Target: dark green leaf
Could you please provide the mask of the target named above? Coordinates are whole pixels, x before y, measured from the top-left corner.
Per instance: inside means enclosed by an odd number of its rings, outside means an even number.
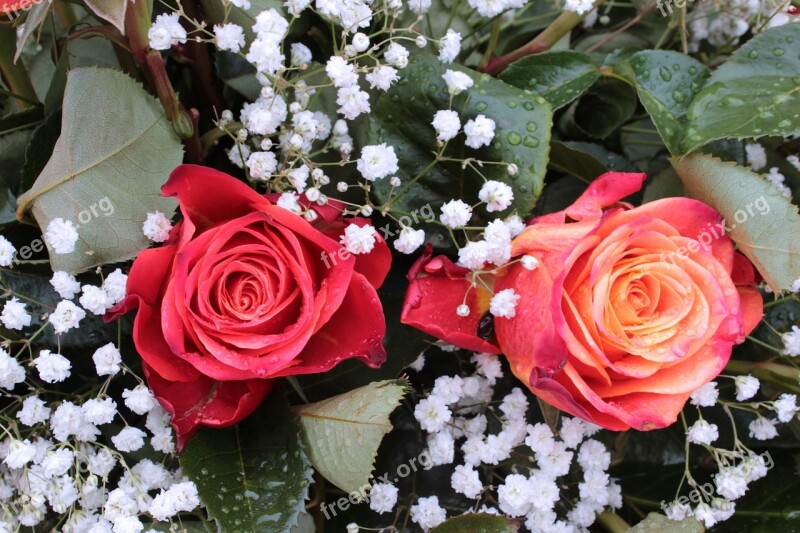
[[[37,177],[42,171],[50,158],[61,131],[61,112],[58,110],[45,119],[45,121],[34,130],[30,142],[24,152],[24,162],[21,173],[21,179],[17,188],[17,194],[21,194],[32,187]]]
[[[220,79],[227,85],[245,97],[249,100],[254,100],[258,98],[261,90],[261,86],[256,78],[256,69],[247,61],[238,55],[224,51],[219,51],[216,55],[216,63],[217,73]]]
[[[430,205],[435,208],[451,198],[465,198],[472,202],[483,182],[481,175],[469,168],[463,170],[460,163],[440,163],[423,172],[433,162],[437,146],[431,122],[436,111],[449,108],[450,96],[441,75],[448,69],[432,56],[420,55],[414,58],[404,72],[403,79],[375,102],[370,118],[369,141],[373,143],[385,142],[394,147],[400,161],[400,176],[405,182],[422,173],[422,177],[408,193],[393,204],[408,212]],[[449,142],[445,155],[458,158],[475,157],[484,161],[515,163],[519,169],[518,175],[509,177],[505,165],[487,164],[480,171],[487,178],[506,182],[514,189],[515,201],[505,215],[515,210],[524,215],[530,211],[541,192],[546,169],[552,116],[551,108],[544,98],[532,95],[485,75],[450,64],[449,68],[467,73],[475,82],[474,87],[454,97],[452,109],[458,111],[464,123],[482,113],[496,122],[495,138],[490,146],[475,150],[464,147],[463,134]],[[387,180],[377,180],[373,189],[379,199],[386,200],[391,186]]]
[[[609,78],[601,78],[576,102],[570,107],[568,116],[581,131],[597,139],[604,139],[632,117],[636,107],[636,98],[635,91],[625,82]]]
[[[490,514],[472,513],[451,518],[433,529],[431,533],[506,533],[518,531],[518,527],[508,519],[504,517]]]
[[[672,168],[668,167],[658,174],[653,177],[647,184],[644,191],[643,203],[649,202],[663,198],[688,196],[681,180]]]
[[[511,64],[501,75],[501,80],[516,87],[529,90],[543,97],[555,108],[561,107],[571,102],[577,98],[593,84],[600,76],[600,72],[586,54],[573,51],[558,51],[527,56]]]
[[[627,64],[618,65],[615,70],[628,77],[635,86],[640,100],[646,109],[670,152],[674,155],[681,153],[681,142],[683,138],[687,112],[694,95],[698,92],[708,75],[708,69],[698,61],[688,56],[672,51],[648,50],[633,55]]]
[[[236,426],[222,429],[215,428],[199,430],[179,458],[184,472],[197,485],[200,496],[211,517],[216,520],[221,531],[243,533],[261,533],[265,531],[287,531],[297,523],[298,517],[303,510],[311,477],[309,462],[301,446],[298,428],[282,389],[276,388],[257,411]]]
[[[705,529],[702,524],[693,517],[688,517],[681,521],[674,521],[661,514],[655,513],[650,513],[644,520],[630,529],[628,533],[703,533]]]
[[[796,52],[800,44],[800,25],[788,24],[764,32],[754,37],[734,53],[726,63],[714,71],[701,91],[693,101],[688,114],[689,122],[683,147],[684,153],[692,151],[715,139],[728,138],[758,138],[766,135],[785,136],[800,133],[800,55]]]

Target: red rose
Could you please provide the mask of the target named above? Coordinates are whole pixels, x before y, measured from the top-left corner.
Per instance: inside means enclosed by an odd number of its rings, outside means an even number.
[[[177,197],[183,217],[164,246],[143,251],[135,260],[129,274],[126,299],[110,312],[109,319],[138,307],[133,335],[150,387],[162,405],[172,415],[180,449],[200,425],[223,426],[236,423],[256,408],[271,387],[271,378],[327,371],[344,359],[357,358],[376,368],[386,359],[382,343],[385,329],[382,307],[375,291],[387,273],[392,258],[385,242],[378,236],[372,253],[352,257],[338,242],[346,223],[335,219],[328,208],[313,227],[301,217],[277,206],[237,179],[205,167],[185,165],[176,168],[162,189],[164,195]],[[369,224],[365,219],[347,219],[350,223]]]
[[[644,174],[609,173],[597,179],[573,205],[563,211],[535,219],[512,243],[512,260],[528,254],[539,260],[539,267],[529,271],[519,262],[513,262],[492,276],[483,276],[495,293],[512,288],[520,298],[513,318],[493,318],[493,330],[481,336],[481,319],[486,320],[490,291],[472,284],[471,273],[442,258],[430,258],[430,249],[409,272],[410,283],[401,320],[460,347],[506,355],[513,371],[539,398],[567,412],[613,430],[662,428],[673,423],[692,392],[718,375],[726,365],[732,350],[759,322],[764,311],[752,265],[738,252],[724,232],[721,215],[706,204],[687,198],[667,198],[635,208],[619,201],[640,189]],[[460,318],[455,310],[466,295],[471,314]]]

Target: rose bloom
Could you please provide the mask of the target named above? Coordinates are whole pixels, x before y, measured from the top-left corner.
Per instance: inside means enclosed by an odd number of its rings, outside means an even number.
[[[512,288],[520,297],[513,319],[487,316],[491,293],[479,285],[471,286],[472,273],[442,257],[431,258],[430,249],[412,268],[401,321],[465,349],[505,354],[515,375],[540,399],[564,411],[612,430],[661,428],[674,423],[690,394],[723,371],[735,343],[740,343],[762,318],[763,307],[753,267],[724,233],[722,216],[706,204],[687,198],[667,198],[636,207],[619,201],[640,189],[644,174],[608,173],[596,179],[575,203],[563,211],[535,218],[512,242],[512,260],[527,254],[538,258],[540,267],[528,271],[517,261],[499,270],[496,276],[485,276],[494,292]],[[466,295],[471,314],[460,318],[455,311]]]
[[[368,254],[351,256],[338,241],[348,223],[368,224],[368,220],[353,218],[343,221],[333,206],[320,207],[318,222],[312,225],[305,219],[278,206],[233,177],[208,168],[184,164],[176,168],[162,189],[163,195],[176,196],[184,219],[176,224],[164,246],[143,251],[136,258],[129,273],[126,298],[108,314],[108,320],[138,307],[132,335],[149,385],[157,399],[172,416],[180,450],[199,426],[222,426],[234,424],[252,412],[268,392],[273,378],[327,371],[344,359],[357,358],[374,368],[386,360],[382,342],[385,332],[383,309],[375,291],[387,274],[392,257],[386,243],[377,234],[375,248]]]

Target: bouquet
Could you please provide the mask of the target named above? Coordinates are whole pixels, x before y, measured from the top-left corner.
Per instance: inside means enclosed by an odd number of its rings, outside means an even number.
[[[795,529],[800,438],[800,213],[800,2],[793,0],[728,1],[444,0],[0,0],[0,531],[128,532],[410,532],[751,531]]]

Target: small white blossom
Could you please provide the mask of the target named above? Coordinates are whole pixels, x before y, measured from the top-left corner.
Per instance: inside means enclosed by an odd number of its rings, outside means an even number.
[[[17,299],[16,297],[12,297],[11,299],[7,300],[0,315],[0,319],[5,327],[9,329],[20,330],[30,325],[32,317],[28,313],[26,310],[25,304]]]
[[[16,413],[16,417],[25,425],[31,427],[45,422],[50,418],[51,409],[47,407],[44,401],[35,396],[29,396],[23,401],[21,410]]]
[[[11,266],[13,263],[16,250],[12,243],[2,236],[0,236],[0,266],[7,267]]]
[[[213,29],[215,38],[215,43],[220,50],[226,50],[236,54],[245,46],[245,36],[242,27],[233,23],[228,23],[221,25],[214,25]]]
[[[409,227],[405,227],[401,231],[399,236],[393,243],[394,248],[400,252],[406,254],[410,254],[417,250],[425,241],[425,233],[423,229],[415,230]]]
[[[96,315],[103,315],[113,304],[112,299],[108,297],[107,293],[100,287],[89,285],[82,285],[82,294],[79,300],[81,306],[88,311]]]
[[[708,445],[717,440],[719,436],[717,424],[713,424],[701,419],[694,422],[687,432],[687,440],[691,443],[703,445]]]
[[[775,426],[777,422],[775,420],[769,419],[760,416],[749,424],[749,436],[758,440],[768,440],[777,437],[778,434]]]
[[[719,394],[717,387],[717,383],[712,381],[695,390],[690,396],[690,402],[694,405],[700,407],[710,407],[716,404]]]
[[[350,63],[344,58],[340,56],[333,56],[328,61],[325,69],[328,76],[335,87],[340,88],[351,87],[357,85],[358,81],[358,75],[354,65]]]
[[[280,207],[296,214],[302,214],[302,207],[299,203],[298,199],[298,195],[293,191],[289,191],[281,194],[276,203]]]
[[[451,487],[457,492],[463,494],[468,498],[476,500],[483,490],[483,485],[480,480],[478,472],[470,465],[457,465],[451,477]]]
[[[448,70],[442,76],[448,88],[448,90],[451,95],[457,95],[473,86],[474,82],[470,76],[460,71]]]
[[[450,464],[454,461],[455,443],[452,433],[448,431],[439,431],[428,436],[427,442],[428,446],[428,454],[430,458],[431,465],[436,466]]]
[[[70,221],[66,221],[62,218],[58,217],[49,222],[44,235],[45,240],[48,246],[53,249],[56,254],[65,254],[72,253],[79,238],[78,232],[74,224]]]
[[[118,304],[125,296],[128,276],[123,273],[121,269],[118,268],[106,276],[102,287],[112,304]]]
[[[754,171],[759,171],[766,167],[767,163],[767,156],[763,145],[756,143],[749,143],[745,145],[745,149],[748,163]]]
[[[41,350],[38,357],[32,361],[37,370],[41,379],[48,383],[62,382],[70,376],[71,362],[67,359],[58,353],[53,353],[49,350]]]
[[[758,391],[760,386],[760,381],[756,378],[750,375],[738,376],[735,378],[736,392],[736,397],[737,401],[743,401],[748,400],[754,397]]]
[[[344,232],[340,239],[340,241],[351,254],[366,254],[370,252],[374,249],[377,234],[373,226],[368,224],[364,226],[360,226],[356,224],[351,224],[346,227]]]
[[[390,483],[376,483],[370,488],[369,497],[369,505],[370,509],[378,513],[384,513],[392,511],[396,505],[398,494],[398,489]]]
[[[432,125],[436,131],[437,135],[437,140],[444,142],[448,141],[455,137],[459,132],[461,128],[461,123],[457,112],[452,110],[440,110],[435,113]]]
[[[353,120],[363,113],[369,113],[371,110],[369,99],[369,94],[359,89],[357,85],[348,87],[344,87],[338,90],[336,103],[340,106],[337,111],[349,120]]]
[[[117,413],[117,403],[111,398],[107,397],[103,399],[98,399],[94,398],[86,401],[81,407],[83,411],[84,418],[89,422],[98,426],[112,422]]]
[[[157,243],[165,242],[168,238],[173,226],[168,218],[163,213],[156,211],[157,212],[147,214],[147,218],[142,227],[143,234],[149,239]]]
[[[148,32],[148,36],[150,47],[155,50],[167,50],[174,45],[187,43],[187,31],[181,26],[178,13],[171,13],[169,14],[162,14],[157,17],[151,26]]]
[[[181,512],[189,512],[200,506],[200,500],[196,485],[190,481],[173,484],[167,490],[163,490],[153,499],[149,512],[156,520],[165,521]]]
[[[415,504],[411,507],[410,512],[411,520],[422,528],[426,532],[444,522],[446,518],[446,511],[439,504],[438,496],[431,496],[419,498]]]
[[[144,446],[144,438],[147,433],[137,428],[127,427],[122,429],[119,433],[111,438],[112,441],[116,449],[121,452],[130,452],[138,450]]]
[[[508,185],[499,181],[489,180],[481,188],[478,195],[480,200],[487,203],[487,212],[503,211],[508,208],[513,201],[514,197],[512,188]]]
[[[419,421],[421,427],[424,431],[435,432],[442,430],[447,422],[451,420],[452,414],[446,403],[440,398],[435,396],[431,396],[420,401],[415,408],[414,413],[415,418]]]
[[[275,173],[278,164],[275,154],[272,152],[252,152],[248,158],[246,164],[252,178],[261,181],[266,181],[271,174]]]
[[[516,313],[516,306],[520,298],[513,289],[504,289],[493,296],[490,301],[490,312],[494,317],[513,318]]]
[[[488,146],[494,137],[496,124],[495,121],[480,114],[474,119],[469,120],[464,127],[464,131],[467,136],[465,145],[474,149],[478,149],[482,146]]]
[[[22,383],[25,379],[25,374],[24,370],[17,360],[9,355],[3,348],[0,348],[0,388],[3,388],[7,390],[12,390],[17,384]]]
[[[442,205],[441,210],[440,221],[446,226],[452,229],[456,229],[467,225],[472,215],[472,207],[461,200],[452,200]]]
[[[395,68],[388,66],[380,66],[375,68],[370,72],[365,75],[365,79],[369,82],[371,88],[386,91],[391,87],[392,83],[398,79],[397,71]]]
[[[395,173],[399,170],[397,157],[394,148],[383,143],[379,145],[374,145],[364,146],[361,153],[361,157],[357,161],[357,169],[366,180],[371,181],[385,177]]]
[[[147,413],[158,405],[151,391],[146,386],[139,384],[135,388],[124,390],[122,394],[125,405],[132,411],[137,414],[143,415]]]
[[[787,423],[791,421],[795,416],[799,409],[797,405],[797,396],[793,394],[783,393],[779,397],[773,404],[777,417],[780,422]]]
[[[401,69],[405,68],[408,64],[409,51],[401,45],[393,42],[389,45],[384,53],[384,58],[387,63]]]
[[[301,43],[292,43],[290,50],[291,62],[292,66],[297,66],[311,63],[313,58],[311,50],[305,45]]]
[[[108,343],[95,351],[92,357],[98,376],[111,375],[117,374],[121,369],[121,355],[119,351],[114,345],[113,343]]]
[[[784,345],[784,349],[782,353],[791,357],[795,357],[800,356],[800,327],[793,325],[791,331],[785,333],[781,336]]]
[[[594,9],[594,0],[566,0],[565,5],[565,10],[569,11],[574,12],[580,15],[584,15],[588,13]]]
[[[462,37],[460,33],[449,28],[444,37],[440,40],[439,47],[439,60],[444,63],[450,63],[454,61],[460,52]]]

